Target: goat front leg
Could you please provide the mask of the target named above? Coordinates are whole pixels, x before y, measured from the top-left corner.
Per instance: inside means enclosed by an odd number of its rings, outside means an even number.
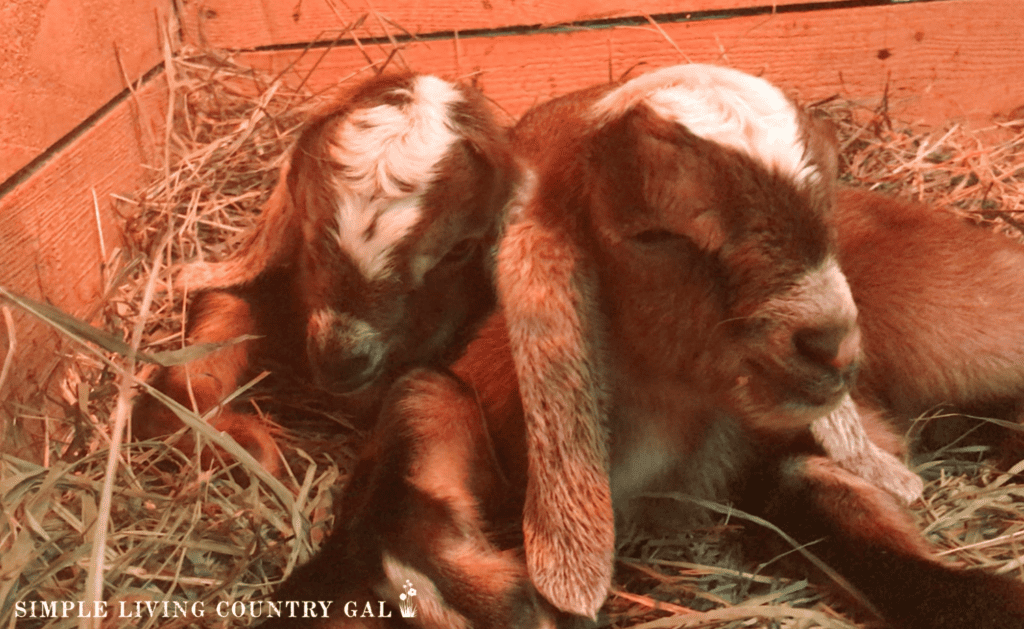
[[[397,382],[385,403],[381,419],[341,498],[335,529],[313,561],[298,569],[275,595],[276,600],[334,600],[331,617],[313,626],[330,628],[410,625],[427,629],[555,628],[555,611],[533,590],[522,553],[522,492],[509,484],[498,463],[482,412],[472,389],[453,377],[428,370],[416,370]],[[341,610],[346,602],[370,595],[386,603],[393,617],[385,621],[345,618]],[[287,618],[265,622],[265,629],[280,629],[293,626]],[[403,607],[416,615],[402,620]]]
[[[753,511],[763,511],[763,515],[802,543],[810,543],[809,550],[844,576],[894,629],[1018,629],[1024,626],[1024,584],[1013,579],[977,570],[969,570],[937,558],[906,510],[887,492],[840,467],[836,462],[821,456],[798,456],[781,459],[759,476],[765,484],[748,488],[748,497],[761,504]]]
[[[180,404],[202,415],[215,408],[244,382],[250,371],[256,340],[246,340],[233,343],[191,362],[164,368],[158,371],[152,380],[153,387],[166,394]],[[188,338],[189,344],[210,343],[227,343],[243,336],[260,334],[250,303],[243,298],[227,292],[215,291],[200,294],[192,307],[192,318]],[[272,434],[255,416],[237,412],[225,406],[210,421],[211,426],[229,434],[271,473],[277,473],[280,467],[279,452]],[[132,430],[135,438],[145,440],[166,436],[182,428],[183,423],[174,412],[154,397],[144,393],[133,409]],[[185,452],[194,449],[194,440],[188,438],[179,445]]]

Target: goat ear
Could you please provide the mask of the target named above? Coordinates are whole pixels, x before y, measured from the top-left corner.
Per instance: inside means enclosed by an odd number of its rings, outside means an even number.
[[[838,176],[839,143],[837,126],[820,112],[810,111],[803,114],[803,120],[806,136],[805,141],[814,160],[818,162],[824,179],[829,182],[837,180]]]
[[[176,286],[190,290],[205,289],[221,289],[250,283],[267,269],[287,263],[294,255],[301,238],[300,218],[294,207],[292,187],[302,183],[294,181],[301,178],[289,176],[290,167],[287,163],[282,168],[278,183],[259,216],[247,240],[230,259],[216,263],[200,262],[187,265],[182,268],[175,280]]]
[[[891,494],[905,505],[914,503],[923,494],[923,480],[903,463],[905,456],[905,446],[899,437],[886,426],[880,412],[847,396],[834,411],[812,423],[811,432],[830,459],[841,467]]]
[[[610,120],[595,134],[590,185],[602,190],[592,198],[613,208],[629,208],[630,216],[623,216],[622,221],[640,220],[656,232],[664,230],[687,238],[703,251],[715,252],[723,246],[728,236],[721,208],[707,201],[710,195],[706,185],[714,176],[704,155],[707,142],[694,136],[681,125],[663,117],[644,105],[639,105],[618,119]]]
[[[592,300],[588,300],[586,262],[568,235],[542,217],[543,207],[527,172],[523,204],[513,210],[513,222],[507,228],[498,253],[498,289],[501,294],[525,415],[529,463],[524,518],[526,560],[531,579],[540,593],[561,610],[593,618],[609,593],[614,546],[614,519],[610,497],[608,450],[599,360],[597,355]]]
[[[837,201],[837,187],[839,172],[839,150],[838,131],[836,125],[819,112],[811,111],[807,112],[801,111],[801,121],[804,131],[804,141],[807,148],[809,160],[816,165],[821,176],[815,189],[819,195],[826,195],[818,200],[827,207],[833,207]]]

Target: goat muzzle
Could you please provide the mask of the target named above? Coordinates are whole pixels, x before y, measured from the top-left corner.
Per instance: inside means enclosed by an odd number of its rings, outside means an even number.
[[[339,393],[353,392],[373,381],[383,370],[387,353],[386,345],[380,333],[370,324],[353,316],[330,309],[316,311],[310,318],[307,328],[306,350],[312,378],[317,386]]]

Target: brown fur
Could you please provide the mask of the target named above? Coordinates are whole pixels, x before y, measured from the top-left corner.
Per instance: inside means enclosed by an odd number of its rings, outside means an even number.
[[[280,469],[280,455],[273,435],[267,425],[252,416],[229,407],[218,408],[222,400],[245,383],[246,379],[254,375],[250,367],[254,355],[259,353],[262,340],[256,339],[234,342],[238,337],[258,335],[259,331],[250,302],[242,297],[223,292],[209,292],[197,299],[192,308],[194,323],[187,338],[189,344],[208,343],[226,343],[225,347],[181,366],[158,370],[150,383],[159,390],[167,393],[182,405],[200,415],[215,410],[215,415],[209,420],[212,426],[231,435],[268,471],[277,474]],[[182,424],[175,413],[155,398],[144,394],[137,402],[133,415],[133,437],[143,440],[154,439],[180,429]],[[194,440],[187,435],[177,446],[185,452],[194,448]]]
[[[527,560],[534,583],[559,608],[591,616],[608,587],[611,521],[604,495],[613,495],[620,510],[629,496],[610,493],[619,484],[631,493],[658,478],[683,478],[711,490],[722,485],[713,472],[680,469],[676,462],[698,454],[711,460],[725,452],[700,454],[702,443],[733,449],[732,437],[708,408],[725,406],[751,421],[780,422],[797,416],[797,407],[835,403],[824,382],[843,380],[845,372],[792,352],[792,333],[803,328],[853,327],[852,313],[805,313],[780,305],[786,316],[761,317],[761,309],[809,270],[823,263],[829,254],[828,231],[823,222],[831,188],[795,190],[745,157],[690,135],[640,105],[621,118],[590,132],[586,112],[602,90],[592,90],[555,100],[528,113],[514,130],[516,148],[539,174],[536,192],[502,242],[498,277],[526,413],[530,466],[525,522]],[[776,397],[791,378],[800,383],[822,380],[792,401]],[[611,431],[610,460],[599,440],[601,431]],[[754,364],[763,364],[772,381],[746,371]],[[610,490],[604,490],[603,472],[618,467]],[[522,244],[538,238],[557,244],[541,248]],[[807,414],[793,425],[803,427],[816,416]],[[792,411],[778,412],[788,403],[797,404]],[[543,263],[535,281],[529,273]]]
[[[857,336],[848,290],[828,264],[831,252],[829,179],[804,188],[747,157],[698,138],[641,104],[594,127],[584,114],[602,88],[555,100],[528,113],[514,133],[515,146],[536,175],[502,240],[498,265],[502,306],[449,374],[414,371],[393,390],[385,414],[341,501],[338,527],[314,561],[297,571],[277,596],[343,599],[367,588],[395,604],[395,574],[409,574],[447,610],[451,626],[502,627],[573,626],[596,614],[610,584],[615,517],[640,520],[677,515],[639,499],[645,491],[670,490],[739,503],[740,507],[776,519],[802,543],[814,542],[898,627],[1007,629],[1023,620],[1024,588],[1011,580],[966,572],[937,562],[895,496],[822,454],[807,425],[848,405]],[[846,429],[898,451],[900,444],[869,409],[850,408]],[[962,610],[927,594],[932,586],[984,600]],[[899,606],[917,596],[931,600],[908,617]],[[522,571],[507,564],[521,548]],[[343,575],[331,574],[336,565],[352,567]]]
[[[841,573],[865,597],[869,605],[894,629],[1013,629],[1024,625],[1024,586],[1017,580],[977,570],[968,570],[935,557],[909,515],[893,496],[818,455],[792,457],[781,466],[766,468],[747,486],[749,505],[799,540],[814,541],[809,550]]]
[[[456,140],[430,171],[428,181],[384,181],[380,183],[416,195],[420,211],[416,224],[387,250],[384,277],[366,277],[338,244],[339,206],[350,185],[352,165],[334,159],[341,148],[364,160],[358,167],[387,173],[393,165],[371,163],[377,144],[338,147],[338,135],[349,119],[381,107],[419,107],[407,95],[420,78],[398,74],[369,81],[313,119],[302,131],[279,183],[247,241],[234,257],[222,263],[188,265],[177,281],[199,293],[189,313],[188,343],[226,342],[242,334],[260,337],[216,352],[195,363],[163,369],[154,376],[153,386],[201,414],[217,407],[225,396],[264,369],[290,374],[343,397],[341,403],[356,422],[371,422],[385,390],[402,372],[417,365],[444,365],[458,357],[479,323],[494,309],[493,250],[517,174],[503,130],[497,128],[481,95],[466,86],[449,86],[460,98],[439,114]],[[265,467],[277,470],[277,455],[269,429],[243,412],[225,407],[213,421],[253,452]],[[135,408],[134,433],[147,439],[175,431],[182,425],[175,414],[146,395]],[[376,217],[365,233],[353,236],[356,241],[374,237]],[[392,118],[377,116],[384,131]]]
[[[857,390],[869,403],[881,405],[900,432],[907,432],[911,419],[947,406],[968,413],[1002,413],[1003,419],[1018,420],[1024,393],[1024,246],[965,221],[944,210],[860,190],[843,189],[834,219],[838,231],[839,257],[858,306],[864,357]]]
[[[416,626],[438,629],[473,626],[479,628],[553,627],[555,612],[531,588],[522,554],[521,514],[525,470],[509,467],[509,454],[522,465],[525,461],[521,420],[491,434],[482,419],[477,395],[456,379],[425,370],[415,370],[398,382],[338,508],[344,516],[314,561],[299,568],[275,596],[280,599],[387,601],[393,617],[382,626],[405,627],[397,610],[404,580],[412,580],[418,593]],[[338,617],[319,624],[282,619],[266,623],[264,627],[347,627],[349,621]],[[507,356],[476,354],[479,359],[492,358],[511,367]],[[499,385],[491,394],[515,395],[514,389]]]

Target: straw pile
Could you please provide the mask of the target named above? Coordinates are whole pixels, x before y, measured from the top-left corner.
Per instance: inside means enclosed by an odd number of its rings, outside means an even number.
[[[263,599],[296,564],[305,560],[330,526],[332,492],[342,485],[361,436],[345,427],[344,417],[327,417],[338,430],[291,431],[284,436],[291,473],[278,484],[243,465],[229,471],[205,472],[173,448],[173,442],[122,445],[111,477],[107,459],[119,413],[117,383],[128,364],[122,356],[83,348],[66,376],[62,392],[64,414],[48,418],[56,428],[40,455],[44,466],[4,457],[0,478],[0,627],[78,627],[78,618],[15,618],[15,602],[79,600],[100,587],[115,613],[123,600],[127,611],[143,615],[106,626],[248,626],[251,609],[238,618],[218,616],[218,605]],[[145,351],[181,348],[186,297],[172,289],[170,268],[179,261],[224,257],[236,246],[274,183],[282,152],[310,104],[309,96],[210,53],[168,59],[173,111],[165,164],[150,187],[122,200],[132,243],[106,314],[106,328],[128,337],[139,328]],[[615,627],[851,627],[838,601],[803,582],[780,576],[772,564],[754,565],[745,559],[737,541],[744,520],[731,514],[707,529],[674,533],[661,538],[623,535],[616,591],[606,608]],[[970,132],[958,126],[927,130],[902,125],[881,112],[835,100],[820,105],[842,132],[844,181],[955,207],[974,220],[1014,233],[1024,222],[1024,124],[1010,122],[988,130]],[[1024,489],[984,464],[984,452],[967,448],[922,456],[915,463],[929,481],[925,504],[917,510],[923,527],[939,546],[965,563],[1023,576],[1018,540],[1024,539]],[[100,525],[109,532],[102,540],[103,573],[99,580],[93,546]],[[330,413],[294,402],[287,411],[323,418]],[[203,619],[177,617],[182,605],[205,612]],[[168,475],[159,464],[173,458],[179,471]],[[103,499],[105,480],[114,490],[108,507]],[[146,611],[146,602],[160,604],[154,615]]]
[[[105,514],[101,504],[107,473],[107,456],[119,410],[116,384],[127,363],[123,356],[82,347],[67,373],[60,392],[64,415],[49,418],[51,440],[38,454],[43,466],[5,456],[0,469],[0,595],[0,627],[76,627],[79,618],[17,618],[16,600],[29,615],[47,611],[31,602],[85,599],[97,582],[92,545],[100,517],[107,528],[101,589],[113,615],[141,615],[105,625],[110,627],[249,626],[249,611],[236,618],[217,616],[217,604],[264,599],[283,574],[307,558],[328,529],[332,495],[343,479],[354,448],[353,433],[288,435],[291,478],[260,480],[260,471],[247,466],[208,472],[173,448],[174,437],[165,443],[125,444],[112,481],[114,496]],[[183,316],[187,298],[172,287],[172,267],[180,261],[224,257],[237,247],[276,180],[282,154],[311,103],[309,97],[212,54],[178,56],[168,62],[172,122],[166,138],[166,163],[148,188],[119,200],[127,221],[128,248],[114,273],[113,297],[104,312],[104,328],[128,339],[141,327],[144,352],[179,349],[183,344]],[[175,474],[165,472],[164,460],[174,461]],[[200,623],[193,617],[197,608],[206,611]],[[138,379],[144,380],[149,370],[141,368]]]

